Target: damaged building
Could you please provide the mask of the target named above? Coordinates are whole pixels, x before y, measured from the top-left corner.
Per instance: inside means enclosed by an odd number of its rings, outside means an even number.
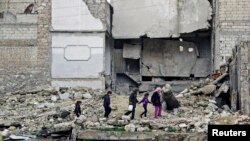
[[[161,0],[157,1],[151,0],[131,0],[123,1],[110,1],[114,9],[112,34],[114,39],[114,78],[116,90],[126,92],[131,88],[129,87],[139,86],[141,91],[153,90],[154,87],[158,85],[163,85],[166,83],[172,83],[176,91],[181,90],[192,80],[208,77],[212,70],[211,69],[212,62],[211,61],[212,47],[211,40],[212,7],[212,3],[206,0],[193,0],[189,1],[183,0]]]
[[[111,71],[110,67],[111,57],[110,59],[111,33],[111,11],[111,7],[106,0],[99,1],[87,0],[52,0],[52,22],[50,31],[52,36],[52,46],[51,44],[52,52],[52,64],[51,68],[52,86],[67,87],[71,87],[82,86],[89,87],[97,89],[104,89],[105,83],[105,75],[110,75]]]
[[[113,0],[109,3],[105,0],[0,0],[0,52],[1,56],[0,69],[0,93],[3,94],[7,92],[35,88],[33,87],[50,85],[58,87],[89,87],[97,89],[111,89],[117,92],[126,94],[134,87],[138,87],[141,92],[151,90],[156,86],[170,83],[173,87],[175,92],[179,92],[193,81],[199,81],[208,77],[232,56],[232,49],[243,41],[250,41],[250,18],[249,14],[250,0],[143,0]]]

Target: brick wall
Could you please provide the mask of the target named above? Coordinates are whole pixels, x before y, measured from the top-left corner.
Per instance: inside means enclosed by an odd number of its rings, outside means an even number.
[[[19,24],[3,23],[5,24],[0,24],[0,39],[36,39],[37,37],[37,24]]]
[[[221,63],[229,58],[232,54],[232,50],[235,46],[237,44],[241,41],[250,40],[250,0],[216,0],[216,5],[215,30],[215,50],[214,54],[215,60],[214,65],[215,69],[218,69]]]
[[[25,16],[21,16],[21,22],[17,15],[16,21],[6,22],[0,23],[0,85],[0,94],[12,91],[28,89],[32,89],[37,86],[50,85],[50,64],[51,60],[50,49],[51,40],[49,28],[50,22],[50,14],[51,9],[50,0],[39,0],[38,6],[39,8],[38,15]],[[21,0],[18,2],[26,1],[28,0]],[[30,18],[33,18],[31,23]],[[37,20],[34,20],[36,16]],[[22,4],[19,6],[22,7]]]
[[[39,69],[41,72],[41,82],[46,82],[43,84],[50,84],[51,78],[50,71],[51,73],[51,36],[49,28],[51,24],[51,0],[39,0],[38,5],[38,14],[39,12],[38,19],[38,26],[37,39],[38,53],[38,57],[37,55]]]

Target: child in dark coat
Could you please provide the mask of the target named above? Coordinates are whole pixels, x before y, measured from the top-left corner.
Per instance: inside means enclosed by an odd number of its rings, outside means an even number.
[[[78,118],[81,114],[81,108],[80,104],[81,106],[81,101],[77,101],[75,105],[74,113],[75,113]]]
[[[148,98],[149,94],[147,93],[146,93],[143,98],[139,103],[143,103],[144,112],[140,114],[141,119],[144,114],[144,117],[148,116],[147,115],[147,107],[148,103],[151,103]]]
[[[133,120],[135,115],[136,102],[137,103],[138,103],[137,96],[138,89],[134,89],[136,90],[133,90],[129,97],[129,105],[133,105],[133,107],[132,111],[129,111],[124,114],[127,115],[128,115],[132,113],[131,120]]]
[[[104,117],[107,118],[108,118],[110,113],[111,113],[110,100],[110,96],[112,93],[113,92],[109,91],[107,93],[103,98],[104,101],[103,102],[104,112],[105,110]]]

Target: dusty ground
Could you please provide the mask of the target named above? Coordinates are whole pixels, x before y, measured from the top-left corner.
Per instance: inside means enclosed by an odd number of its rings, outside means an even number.
[[[111,116],[114,115],[118,116],[119,117],[120,117],[127,111],[129,103],[129,96],[119,95],[113,94],[111,97],[111,106],[113,107],[117,107],[118,110],[111,112]],[[137,104],[135,114],[135,119],[140,119],[140,115],[144,110],[142,104]],[[147,118],[152,119],[153,119],[153,116],[154,108],[152,104],[148,104],[148,111]],[[138,101],[139,101],[143,98],[143,94],[137,97]],[[150,101],[150,96],[149,99]]]
[[[154,108],[150,103],[148,106],[148,117],[141,119],[139,115],[144,111],[142,104],[137,104],[135,120],[124,119],[123,114],[128,110],[129,96],[112,94],[111,99],[111,106],[113,109],[108,120],[103,120],[103,114],[104,110],[102,105],[103,101],[102,98],[105,93],[99,90],[94,90],[82,88],[72,89],[44,88],[45,89],[22,92],[8,93],[0,98],[0,123],[2,136],[7,137],[12,134],[15,135],[40,135],[42,127],[46,127],[49,133],[52,133],[70,130],[76,124],[80,126],[81,130],[90,129],[94,130],[107,129],[113,130],[116,126],[118,126],[130,132],[138,131],[139,132],[158,130],[166,132],[180,132],[184,133],[188,132],[199,133],[207,133],[207,124],[245,124],[250,122],[250,117],[242,115],[238,112],[234,113],[218,108],[211,99],[211,96],[201,95],[190,95],[179,97],[177,98],[181,106],[177,109],[171,112],[163,112],[162,117],[158,119],[153,119]],[[73,114],[74,105],[77,100],[81,100],[82,116],[76,120],[74,113]],[[140,101],[143,97],[143,93],[136,98]]]

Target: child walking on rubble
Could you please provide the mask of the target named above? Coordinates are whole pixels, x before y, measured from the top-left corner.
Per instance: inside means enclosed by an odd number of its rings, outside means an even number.
[[[77,101],[75,105],[74,113],[75,113],[77,117],[80,117],[81,113],[81,106],[80,106],[82,102],[81,101]]]
[[[141,113],[140,116],[142,118],[144,114],[144,117],[147,117],[147,107],[148,103],[151,103],[148,98],[149,94],[147,93],[146,92],[143,98],[139,103],[139,104],[142,103],[143,103],[144,112]]]
[[[107,93],[103,98],[104,101],[103,102],[104,112],[105,110],[104,117],[107,118],[108,118],[110,113],[111,113],[110,100],[110,96],[112,93],[113,92],[109,91]]]
[[[133,105],[131,106],[133,107],[131,111],[126,112],[125,115],[128,115],[132,113],[131,120],[133,120],[135,115],[135,113],[136,103],[140,102],[137,100],[137,95],[138,89],[134,89],[136,90],[133,90],[129,97],[129,105]]]

